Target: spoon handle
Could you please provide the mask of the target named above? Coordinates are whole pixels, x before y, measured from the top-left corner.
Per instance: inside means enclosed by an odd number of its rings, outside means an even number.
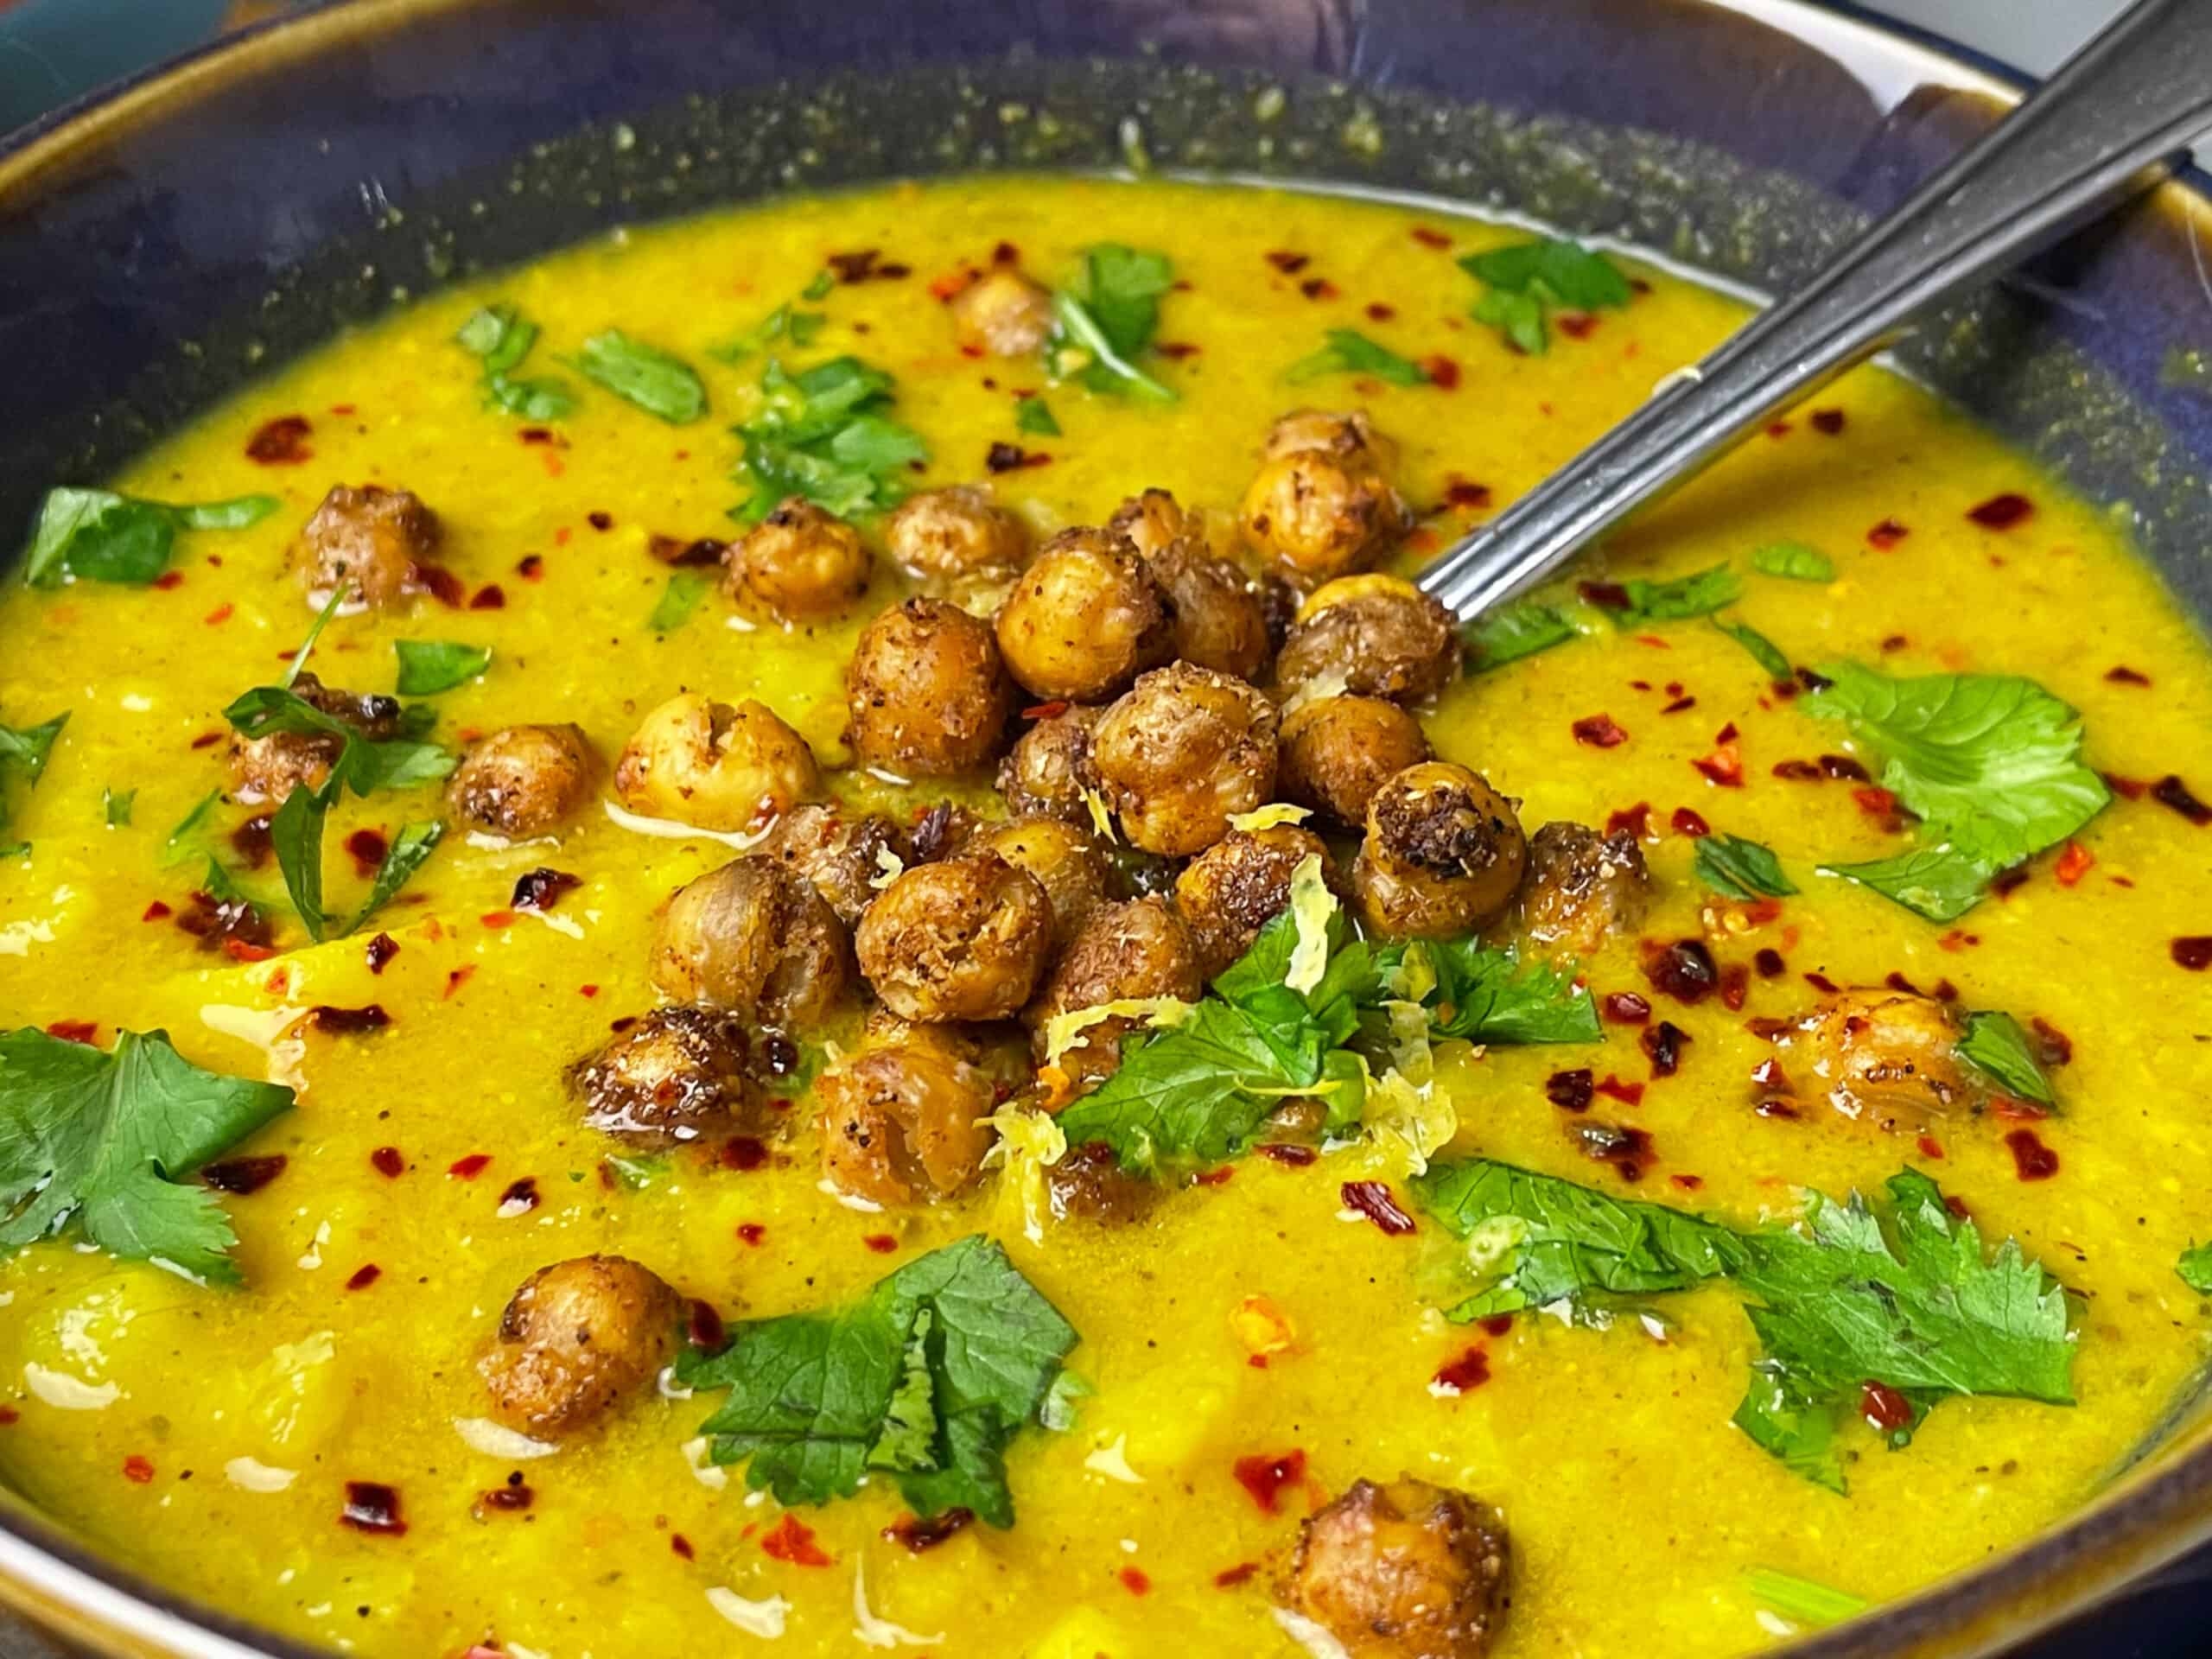
[[[1465,620],[1544,576],[1620,518],[1698,472],[1784,409],[1890,343],[1921,310],[2002,270],[2158,175],[2152,170],[2212,126],[2212,0],[2139,0],[2012,112],[1861,237],[1806,288],[1758,315],[1694,367],[1669,378],[1639,409],[1499,516],[1446,549],[1417,578],[1421,587]]]

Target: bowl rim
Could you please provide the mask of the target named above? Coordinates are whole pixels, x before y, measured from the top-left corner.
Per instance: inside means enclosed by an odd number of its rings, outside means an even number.
[[[1777,1650],[1794,1659],[1878,1659],[1910,1650],[1961,1659],[1997,1652],[2113,1597],[2160,1567],[2212,1538],[2212,1433],[2126,1486],[2052,1524],[2004,1554],[1876,1606],[1837,1629],[1805,1635]],[[251,1623],[99,1552],[21,1497],[0,1501],[0,1602],[48,1630],[118,1655],[171,1654],[180,1659],[328,1659],[329,1650]],[[232,78],[405,29],[416,18],[501,3],[508,0],[316,0],[306,7],[262,19],[83,93],[0,137],[0,213],[94,146],[105,132],[220,92]],[[2038,83],[2016,66],[1916,23],[1885,16],[1855,0],[1694,0],[1694,3],[1765,24],[1824,53],[1878,56],[1923,85],[1934,83],[1982,93],[2009,109]],[[2153,194],[2166,204],[2212,223],[2212,170],[2183,160]]]

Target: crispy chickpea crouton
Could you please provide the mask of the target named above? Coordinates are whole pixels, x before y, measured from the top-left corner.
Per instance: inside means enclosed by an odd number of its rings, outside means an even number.
[[[1023,357],[1039,351],[1052,334],[1053,321],[1050,295],[1015,270],[1001,267],[984,273],[955,296],[950,303],[957,338],[963,345],[998,357]]]
[[[344,748],[344,741],[335,734],[314,732],[279,732],[251,740],[234,733],[229,741],[228,766],[233,792],[245,803],[281,802],[299,787],[321,789]],[[304,701],[372,741],[387,740],[397,734],[402,707],[393,697],[373,694],[358,695],[324,685],[312,672],[302,672],[291,688]]]
[[[530,1435],[560,1437],[591,1426],[646,1385],[671,1355],[683,1301],[671,1288],[651,1271],[622,1256],[594,1255],[547,1266],[524,1281],[503,1310],[493,1345],[477,1367],[490,1393],[493,1414],[510,1427]]]
[[[1048,542],[1020,578],[998,614],[995,634],[1008,670],[1023,687],[1039,698],[1092,702],[1105,701],[1127,688],[1139,673],[1166,660],[1172,647],[1172,616],[1164,594],[1150,569],[1126,542],[1094,529],[1065,531]]]
[[[919,493],[908,498],[890,517],[885,529],[887,545],[893,560],[912,575],[944,580],[1009,574],[1020,569],[1028,551],[1028,536],[1020,520],[973,486],[963,486]]]
[[[1356,830],[1363,825],[1370,804],[1389,777],[1430,759],[1430,747],[1418,720],[1394,704],[1377,698],[1344,696],[1316,698],[1291,709],[1281,720],[1278,790],[1284,799],[1306,806],[1340,829]]]
[[[1530,939],[1567,956],[1586,956],[1615,935],[1632,931],[1640,923],[1649,901],[1649,878],[1643,855],[1634,835],[1624,830],[1605,834],[1579,823],[1555,822],[1542,826],[1530,840],[1528,870],[1521,896],[1522,926]]]
[[[1129,842],[1147,852],[1179,857],[1199,852],[1227,834],[1229,817],[1252,810],[1272,798],[1277,766],[1276,715],[1269,701],[1243,681],[1181,662],[1147,674],[1103,716],[1094,734],[1090,760]]]
[[[1056,1016],[1122,1001],[1165,998],[1195,1002],[1205,986],[1196,944],[1184,922],[1161,897],[1154,896],[1103,906],[1092,912],[1058,962],[1035,1002],[1022,1015],[1033,1032],[1033,1053],[1039,1062],[1046,1060],[1048,1027]],[[1135,1024],[1125,1016],[1113,1015],[1090,1025],[1056,1062],[1073,1084],[1099,1082],[1118,1067],[1121,1039]]]
[[[1285,686],[1324,680],[1340,684],[1350,693],[1412,704],[1434,697],[1458,676],[1462,649],[1454,618],[1440,603],[1400,577],[1370,574],[1335,579],[1317,590],[1302,607],[1277,659],[1277,680]]]
[[[572,724],[512,726],[491,734],[473,745],[456,767],[447,786],[446,801],[451,816],[471,829],[516,841],[550,834],[588,804],[600,773],[601,762],[582,729]]]
[[[637,1020],[569,1071],[567,1082],[584,1108],[583,1122],[588,1127],[650,1149],[697,1141],[710,1134],[765,1128],[769,1121],[749,1071],[750,1046],[744,1023],[734,1016],[705,1008],[685,1007],[658,1009]]]
[[[1217,976],[1248,950],[1266,923],[1288,906],[1292,875],[1307,855],[1319,857],[1325,877],[1334,886],[1341,884],[1325,844],[1313,832],[1294,825],[1280,824],[1249,832],[1235,830],[1192,861],[1181,873],[1175,886],[1175,904],[1196,940],[1206,978]]]
[[[867,590],[873,561],[855,528],[803,499],[793,495],[785,499],[729,551],[727,585],[731,596],[785,622],[803,622],[836,617],[855,604]]]
[[[846,671],[849,739],[862,763],[904,777],[953,775],[982,768],[996,757],[1019,698],[989,626],[946,601],[917,597],[878,615],[862,632]]]
[[[1010,814],[1015,817],[1050,817],[1077,825],[1089,825],[1092,818],[1087,792],[1097,790],[1097,779],[1089,760],[1092,736],[1102,710],[1077,704],[1030,721],[999,766],[995,783]]]
[[[1384,1487],[1363,1479],[1304,1522],[1293,1559],[1276,1594],[1282,1605],[1323,1626],[1353,1659],[1479,1659],[1488,1649],[1501,1617],[1510,1548],[1504,1524],[1495,1510],[1467,1495],[1406,1477]]]
[[[343,582],[352,586],[361,602],[372,608],[385,607],[425,589],[418,563],[429,560],[441,543],[442,529],[437,517],[411,492],[367,486],[359,487],[334,486],[306,524],[296,559],[311,601],[320,604]]]
[[[763,703],[749,699],[733,706],[687,692],[669,700],[650,712],[626,747],[614,771],[614,788],[623,805],[632,811],[725,833],[761,830],[790,808],[821,794],[821,780],[815,757],[804,739]]]
[[[989,1073],[970,1060],[958,1039],[919,1027],[884,1046],[870,1047],[826,1072],[817,1084],[823,1174],[837,1190],[878,1205],[904,1206],[957,1194],[977,1179],[992,1137],[985,1122],[995,1105],[997,1086]]]
[[[1527,842],[1510,803],[1466,767],[1433,760],[1408,768],[1387,781],[1370,805],[1365,837],[1354,868],[1354,890],[1361,918],[1370,930],[1389,938],[1452,938],[1474,932],[1499,915],[1514,897],[1527,863]]]
[[[1027,1001],[1046,965],[1053,922],[1052,902],[1036,878],[991,852],[964,854],[908,870],[886,888],[863,915],[856,940],[861,971],[886,1005],[903,1018],[921,1021],[988,1020],[1010,1017]]]
[[[728,1010],[751,1022],[795,1030],[815,1028],[831,1018],[851,984],[850,947],[845,927],[813,884],[767,854],[754,853],[693,880],[673,896],[661,918],[652,954],[655,987],[673,999]]]

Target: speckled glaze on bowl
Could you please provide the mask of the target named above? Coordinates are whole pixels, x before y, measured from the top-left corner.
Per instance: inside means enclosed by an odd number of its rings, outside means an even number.
[[[10,547],[49,483],[89,481],[257,374],[415,295],[607,229],[774,193],[1004,167],[1174,169],[1430,195],[1630,239],[1734,283],[1784,291],[2003,111],[2019,87],[2002,69],[1845,10],[1781,0],[357,0],[245,34],[63,110],[0,144],[0,548]],[[2200,620],[2212,616],[2212,377],[2199,351],[2212,342],[2212,210],[2189,174],[2115,221],[2091,229],[2011,282],[1938,315],[1897,353],[1905,366],[2127,520]],[[2195,1393],[2078,1516],[2005,1556],[1795,1647],[1801,1659],[1950,1658],[2002,1649],[2212,1537],[2212,1436]],[[0,1598],[99,1654],[310,1659],[312,1651],[143,1582],[0,1490]]]

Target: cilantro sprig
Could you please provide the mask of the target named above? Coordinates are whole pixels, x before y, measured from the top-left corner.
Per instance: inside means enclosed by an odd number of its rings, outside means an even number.
[[[477,309],[465,322],[455,336],[456,342],[480,359],[486,402],[531,422],[562,420],[573,412],[575,399],[568,384],[555,376],[524,380],[514,374],[539,338],[538,326],[521,316],[514,306],[502,303]]]
[[[702,1426],[715,1464],[747,1463],[747,1481],[788,1506],[852,1496],[871,1471],[887,1474],[919,1516],[960,1508],[1002,1529],[1014,1522],[1005,1460],[1014,1437],[1039,1419],[1078,1334],[995,1242],[975,1235],[915,1259],[844,1306],[733,1325],[726,1349],[709,1356],[687,1347],[676,1363],[677,1382],[693,1389],[729,1389],[728,1398]]]
[[[102,490],[57,487],[47,493],[24,560],[24,582],[33,587],[54,587],[67,578],[137,586],[151,585],[169,569],[177,533],[187,530],[241,529],[259,522],[279,506],[276,496],[257,494],[202,505],[172,505],[132,498]]]
[[[222,1206],[210,1190],[180,1180],[293,1105],[291,1089],[207,1071],[179,1056],[165,1032],[120,1033],[111,1052],[25,1027],[0,1036],[0,1249],[11,1251],[73,1225],[86,1242],[120,1257],[164,1262],[202,1280],[232,1284],[239,1276],[227,1253],[236,1240]]]
[[[632,337],[619,328],[608,328],[585,339],[572,365],[588,379],[630,404],[671,424],[685,424],[702,417],[709,408],[705,386],[696,371],[672,353]]]
[[[1742,594],[1742,579],[1725,563],[1683,577],[1663,581],[1634,578],[1621,582],[1586,587],[1585,593],[1620,629],[1626,630],[1657,621],[1688,620],[1710,614],[1736,601]]]
[[[1458,264],[1485,287],[1471,314],[1475,320],[1491,326],[1523,353],[1538,356],[1549,349],[1549,319],[1559,310],[1585,312],[1626,307],[1632,294],[1627,277],[1604,255],[1568,238],[1553,238],[1506,246],[1463,257]]]
[[[1531,656],[1580,637],[1580,631],[1565,610],[1532,600],[1487,610],[1462,629],[1470,672],[1482,672]]]
[[[917,433],[887,416],[895,391],[891,374],[847,354],[792,373],[775,357],[769,358],[760,384],[760,408],[735,430],[746,443],[736,478],[752,486],[751,494],[733,514],[742,523],[758,523],[786,496],[798,495],[843,518],[888,509],[904,498],[907,468],[929,459],[928,447]]]
[[[1109,395],[1125,391],[1157,403],[1179,402],[1179,394],[1137,365],[1157,333],[1160,302],[1174,284],[1173,264],[1166,253],[1104,243],[1087,250],[1077,282],[1051,296],[1058,331],[1046,355],[1055,373],[1071,375],[1092,391]]]
[[[2049,1107],[2056,1105],[2056,1091],[2020,1024],[2008,1013],[1985,1010],[1968,1013],[1955,1052],[1958,1058],[2017,1097]]]
[[[1325,333],[1325,346],[1292,364],[1284,377],[1290,384],[1300,384],[1338,373],[1363,373],[1400,386],[1424,385],[1432,377],[1421,364],[1395,353],[1357,331],[1346,328],[1331,328]]]
[[[1746,901],[1758,897],[1786,897],[1799,891],[1789,879],[1775,853],[1762,843],[1726,834],[1714,834],[1699,837],[1693,863],[1694,873],[1707,885],[1728,898]]]
[[[10,837],[9,779],[11,775],[23,779],[26,790],[35,786],[46,769],[54,743],[70,716],[67,711],[32,728],[15,728],[0,722],[0,857],[13,856],[27,850],[29,843]]]

